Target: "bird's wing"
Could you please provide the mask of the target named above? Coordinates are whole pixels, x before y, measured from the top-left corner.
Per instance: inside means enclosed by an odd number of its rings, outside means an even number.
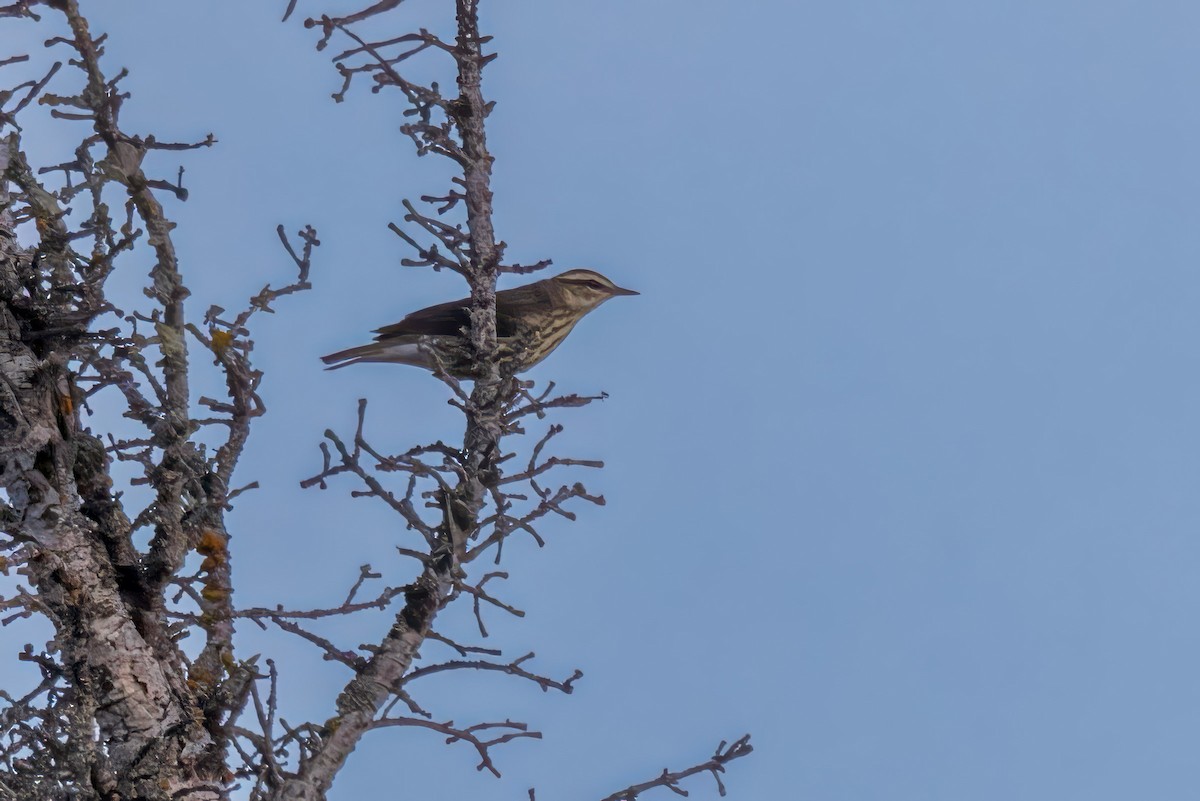
[[[408,315],[399,322],[376,330],[376,340],[381,341],[409,335],[452,336],[460,335],[470,324],[469,310],[470,300],[466,298],[460,300],[444,303],[419,310]],[[498,311],[497,318],[497,337],[509,337],[515,333],[515,322],[511,316]]]
[[[390,338],[408,335],[458,335],[463,327],[469,325],[469,298],[433,306],[411,313],[398,322],[376,330],[376,339],[382,341]]]

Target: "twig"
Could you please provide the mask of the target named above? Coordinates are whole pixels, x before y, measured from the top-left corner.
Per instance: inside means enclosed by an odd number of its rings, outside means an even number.
[[[706,772],[711,773],[717,785],[720,796],[726,796],[726,789],[721,778],[726,764],[749,754],[754,750],[749,741],[751,736],[747,734],[727,746],[726,741],[721,741],[712,757],[706,761],[680,771],[672,772],[666,769],[656,778],[639,784],[632,785],[622,790],[605,797],[602,801],[635,801],[640,795],[648,790],[661,787],[670,790],[678,795],[686,796],[689,794],[678,785],[681,781],[693,775]]]

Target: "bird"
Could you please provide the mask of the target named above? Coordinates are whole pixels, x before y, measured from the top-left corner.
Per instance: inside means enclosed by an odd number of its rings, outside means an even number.
[[[583,317],[612,297],[640,295],[635,291],[622,288],[600,273],[589,269],[577,268],[543,280],[496,292],[496,331],[499,361],[503,371],[509,374],[524,372],[539,363],[558,347]],[[355,364],[376,362],[404,364],[436,371],[440,368],[454,378],[473,378],[478,370],[468,346],[467,332],[470,325],[470,298],[465,298],[414,311],[396,323],[376,330],[374,342],[326,355],[321,360],[332,370]]]

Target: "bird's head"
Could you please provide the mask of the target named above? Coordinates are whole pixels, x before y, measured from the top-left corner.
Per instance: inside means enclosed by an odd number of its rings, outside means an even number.
[[[590,310],[612,297],[623,295],[638,295],[638,292],[622,288],[600,273],[586,269],[572,269],[548,280],[556,290],[555,294],[567,305],[582,310]]]

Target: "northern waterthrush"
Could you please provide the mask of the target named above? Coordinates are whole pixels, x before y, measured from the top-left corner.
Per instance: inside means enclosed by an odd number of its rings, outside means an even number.
[[[545,359],[567,336],[580,319],[608,299],[620,295],[640,294],[618,286],[601,274],[588,269],[573,269],[551,278],[496,293],[496,314],[497,356],[504,371],[511,374],[523,372]],[[465,336],[469,327],[470,298],[433,306],[411,313],[399,322],[376,330],[375,342],[324,356],[321,360],[333,369],[364,362],[400,363],[435,370],[440,368],[456,378],[471,378],[478,371]]]

